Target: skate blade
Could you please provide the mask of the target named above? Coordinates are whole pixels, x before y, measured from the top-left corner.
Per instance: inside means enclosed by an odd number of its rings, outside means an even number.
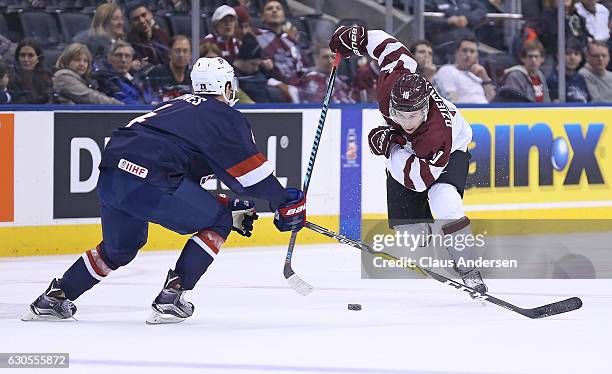
[[[153,311],[150,316],[146,319],[145,323],[149,325],[168,324],[173,324],[183,322],[188,318],[183,318],[179,317],[169,314],[163,314]]]
[[[31,310],[25,313],[21,318],[21,321],[27,322],[32,321],[45,321],[56,322],[72,320],[77,320],[73,318],[62,319],[52,315],[40,315],[33,313]]]

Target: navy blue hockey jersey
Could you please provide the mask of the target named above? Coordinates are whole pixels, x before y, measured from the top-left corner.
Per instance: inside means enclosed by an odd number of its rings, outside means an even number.
[[[127,126],[114,130],[103,154],[99,168],[120,168],[142,179],[146,182],[169,192],[175,191],[183,177],[189,177],[198,182],[204,177],[214,174],[234,192],[271,200],[271,196],[275,195],[278,205],[284,198],[284,190],[273,175],[273,167],[256,148],[250,125],[242,113],[219,101],[212,97],[187,94],[165,103],[154,110],[134,119]],[[265,192],[258,184],[265,180]]]

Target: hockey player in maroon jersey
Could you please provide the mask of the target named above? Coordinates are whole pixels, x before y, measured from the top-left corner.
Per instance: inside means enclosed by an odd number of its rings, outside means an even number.
[[[470,221],[465,215],[462,198],[469,166],[468,146],[472,138],[472,130],[467,122],[452,103],[440,96],[426,79],[415,73],[418,66],[408,49],[395,38],[381,30],[367,30],[362,26],[341,26],[335,31],[330,42],[331,50],[345,57],[368,55],[379,63],[380,73],[376,87],[380,111],[387,124],[374,128],[368,135],[369,146],[374,155],[386,157],[387,170],[387,198],[389,225],[399,231],[430,233],[457,236],[471,233]],[[446,247],[455,264],[454,270],[459,274],[466,285],[484,293],[487,289],[479,270],[474,267],[462,266],[461,261],[473,256],[473,252],[452,247]],[[435,224],[413,222],[431,222],[432,218],[437,219]]]

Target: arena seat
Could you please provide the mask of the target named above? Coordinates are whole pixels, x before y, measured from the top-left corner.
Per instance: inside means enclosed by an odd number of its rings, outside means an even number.
[[[88,29],[90,26],[92,19],[91,15],[79,12],[66,12],[58,14],[59,21],[61,30],[65,41],[69,42],[80,31]]]
[[[24,11],[19,14],[19,17],[23,29],[24,37],[29,38],[33,38],[40,42],[44,46],[53,46],[62,42],[63,38],[55,18],[54,15],[39,11]]]

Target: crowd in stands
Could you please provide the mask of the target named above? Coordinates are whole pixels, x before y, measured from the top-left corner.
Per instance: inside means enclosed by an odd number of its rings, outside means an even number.
[[[341,20],[337,23],[319,15],[294,17],[285,0],[207,0],[201,2],[202,17],[199,50],[192,52],[190,0],[152,0],[122,1],[80,0],[69,2],[58,0],[0,0],[0,103],[23,104],[156,104],[191,92],[190,68],[195,53],[200,57],[223,57],[233,65],[240,87],[240,103],[322,103],[334,56],[326,44],[337,25],[364,22],[359,20]],[[513,39],[505,35],[504,20],[487,18],[487,14],[507,11],[505,0],[425,0],[425,11],[442,13],[443,17],[425,19],[426,39],[411,43],[410,50],[418,64],[417,72],[432,82],[440,94],[457,103],[524,102],[544,103],[558,101],[557,9],[559,1],[563,1],[566,9],[565,97],[567,102],[612,102],[612,66],[610,62],[612,0],[523,0],[523,25]],[[332,99],[336,103],[375,102],[379,70],[376,61],[364,57],[341,63]],[[36,28],[37,23],[43,24],[44,32]]]

